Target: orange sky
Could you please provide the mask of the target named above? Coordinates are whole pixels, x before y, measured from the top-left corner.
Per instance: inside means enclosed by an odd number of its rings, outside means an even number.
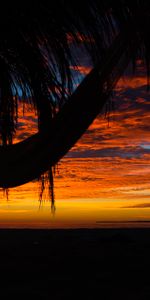
[[[129,76],[128,72],[119,80],[112,102],[109,106],[112,110],[109,114],[109,123],[105,116],[105,112],[101,113],[83,136],[69,153],[59,163],[55,178],[56,214],[52,215],[49,201],[46,197],[41,206],[38,200],[38,195],[39,187],[37,181],[29,183],[25,185],[11,190],[9,196],[9,202],[1,195],[0,208],[0,227],[57,228],[79,227],[134,226],[149,226],[150,214],[150,137],[149,133],[150,127],[150,110],[149,93],[146,89],[146,78],[143,65],[139,61],[138,71],[134,77]],[[14,141],[14,143],[37,131],[36,117],[32,111],[31,107],[27,106],[25,116],[22,115],[22,108],[20,107],[19,127]],[[78,71],[85,75],[89,71],[89,67],[81,66]]]

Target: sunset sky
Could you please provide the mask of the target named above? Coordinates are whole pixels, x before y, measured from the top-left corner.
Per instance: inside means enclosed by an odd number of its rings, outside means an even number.
[[[39,201],[39,183],[36,181],[10,190],[8,201],[1,192],[0,211],[0,227],[35,228],[58,228],[95,227],[128,226],[150,226],[150,113],[150,93],[147,89],[147,82],[144,65],[139,60],[137,72],[133,76],[127,71],[118,83],[109,106],[100,114],[84,135],[70,151],[60,162],[58,165],[55,177],[55,189],[56,209],[55,216],[51,212],[51,206],[47,195],[44,195],[42,204]],[[35,114],[29,105],[27,104],[25,116],[23,116],[23,110],[21,105],[20,110],[19,127],[14,142],[17,142],[37,131],[37,122]],[[85,63],[77,69],[71,66],[75,74],[84,76],[89,72],[90,68]],[[110,110],[109,114],[105,114],[105,110]]]

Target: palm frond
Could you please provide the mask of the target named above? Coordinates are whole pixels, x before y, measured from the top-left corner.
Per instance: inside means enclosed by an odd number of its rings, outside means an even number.
[[[6,1],[1,9],[0,28],[0,140],[3,145],[11,144],[16,130],[18,117],[18,102],[30,100],[38,112],[38,117],[39,131],[49,130],[53,131],[53,124],[52,120],[56,114],[56,110],[60,109],[67,100],[68,94],[71,95],[73,91],[73,76],[70,65],[78,66],[79,59],[76,55],[76,48],[82,46],[87,54],[92,60],[93,67],[102,63],[106,53],[116,37],[121,32],[126,32],[130,40],[129,27],[132,27],[138,42],[135,47],[131,47],[130,58],[135,66],[137,57],[144,59],[147,69],[147,76],[149,79],[150,73],[150,16],[149,18],[150,6],[149,1],[133,0],[118,0],[114,1],[108,0],[99,0],[75,1],[63,0],[45,1],[15,2]],[[50,172],[50,182],[52,183],[52,175]]]
[[[70,69],[70,65],[76,65],[77,61],[74,48],[82,43],[94,64],[101,60],[104,54],[116,35],[127,25],[130,20],[134,17],[136,21],[136,25],[135,29],[139,34],[141,38],[141,43],[137,49],[136,53],[141,54],[146,59],[148,74],[149,77],[149,27],[149,16],[148,18],[149,5],[148,1],[125,1],[121,0],[115,1],[78,1],[74,2],[65,0],[58,0],[54,1],[31,1],[32,3],[23,2],[23,4],[9,3],[2,8],[0,24],[0,35],[1,39],[0,48],[0,72],[1,90],[5,88],[3,81],[3,77],[7,83],[7,92],[1,92],[1,102],[8,102],[7,114],[11,114],[14,118],[10,117],[11,121],[1,121],[1,137],[3,144],[10,143],[17,124],[16,102],[14,103],[14,95],[17,98],[21,90],[24,99],[28,99],[29,94],[39,113],[39,125],[40,129],[49,114],[49,123],[56,109],[66,97],[66,91],[72,93],[73,85],[72,87],[73,76]],[[137,56],[133,52],[134,62]],[[7,123],[7,129],[2,129]],[[44,101],[46,109],[42,107]],[[4,110],[1,105],[1,111]]]

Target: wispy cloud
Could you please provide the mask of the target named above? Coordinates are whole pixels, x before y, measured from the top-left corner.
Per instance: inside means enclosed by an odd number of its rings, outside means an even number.
[[[133,205],[129,206],[131,205],[122,207],[123,208],[150,208],[150,203],[138,203],[140,204]]]

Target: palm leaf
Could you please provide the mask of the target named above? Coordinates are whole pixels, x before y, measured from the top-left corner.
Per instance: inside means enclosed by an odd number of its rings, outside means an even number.
[[[113,43],[105,57],[103,64],[98,65],[89,73],[76,90],[70,97],[59,112],[52,121],[51,126],[47,131],[42,131],[36,134],[20,143],[0,148],[0,162],[2,175],[0,178],[0,185],[6,188],[16,186],[25,183],[38,177],[50,167],[54,166],[67,152],[74,144],[92,122],[104,105],[110,96],[113,88],[123,72],[130,60],[131,54],[138,42],[137,37],[133,36],[133,31],[130,31],[129,36],[126,31],[119,35]]]
[[[145,60],[147,68],[147,75],[149,79],[150,46],[149,37],[150,29],[149,8],[149,1],[136,0],[132,1],[121,0],[113,1],[108,0],[75,2],[64,0],[32,2],[32,5],[27,3],[6,2],[1,10],[0,29],[1,42],[0,47],[0,136],[1,142],[5,147],[0,150],[1,154],[0,158],[2,174],[0,180],[0,186],[9,187],[24,183],[39,176],[46,170],[57,162],[72,146],[93,120],[109,97],[112,90],[127,64],[131,59],[135,67],[137,57]],[[21,144],[6,147],[7,144],[12,144],[14,134],[17,126],[19,101],[28,101],[29,98],[38,112],[39,133]],[[81,44],[92,61],[94,69],[73,95],[73,76],[69,65],[78,66],[79,59],[76,55],[76,47],[80,47]],[[136,41],[136,47],[130,44],[131,35],[130,28],[133,41]],[[104,59],[108,59],[108,63],[103,66]],[[60,108],[60,112],[56,116],[56,109]],[[110,53],[113,49],[113,57]],[[46,127],[48,132],[44,133]],[[34,156],[34,162],[31,161]],[[52,175],[50,179],[52,184]]]

